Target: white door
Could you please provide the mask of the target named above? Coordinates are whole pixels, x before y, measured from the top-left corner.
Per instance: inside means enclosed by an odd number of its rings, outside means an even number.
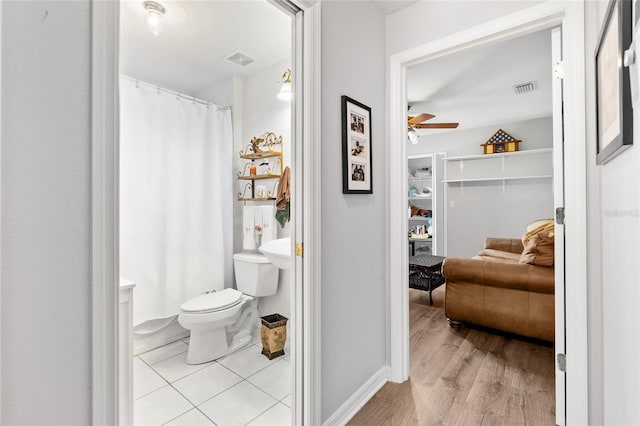
[[[564,221],[556,213],[555,238],[555,348],[556,380],[556,424],[562,426],[566,425],[566,375],[564,371],[565,339],[565,252],[564,248],[565,242]],[[563,112],[562,31],[559,27],[551,30],[553,79],[552,84],[553,124],[553,176],[554,208],[557,212],[564,207],[564,145]]]

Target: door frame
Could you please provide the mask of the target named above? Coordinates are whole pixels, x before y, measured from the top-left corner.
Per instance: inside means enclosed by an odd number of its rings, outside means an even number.
[[[428,59],[486,43],[512,38],[539,30],[561,26],[563,33],[564,69],[565,157],[572,161],[565,161],[565,250],[572,254],[566,258],[565,305],[566,352],[568,361],[566,377],[566,419],[560,419],[560,424],[588,424],[588,374],[587,351],[587,277],[586,162],[585,129],[584,6],[583,2],[555,2],[549,1],[390,56],[389,61],[389,130],[388,139],[393,142],[407,141],[406,114],[406,68]],[[389,326],[387,336],[390,370],[390,380],[398,383],[406,381],[409,376],[408,264],[406,243],[407,227],[406,215],[407,173],[406,143],[389,143],[386,150],[387,163],[388,213],[387,231],[389,246],[387,254],[389,293],[387,313]]]
[[[91,0],[91,101],[92,105],[91,120],[91,299],[91,405],[92,425],[118,425],[118,298],[119,288],[118,243],[119,127],[118,90],[119,67],[118,58],[119,28],[119,2]],[[298,424],[320,424],[320,283],[321,191],[320,134],[321,8],[320,3],[312,0],[283,0],[300,9],[302,15],[293,16],[296,44],[296,66],[303,70],[296,82],[296,89],[303,92],[303,101],[294,104],[296,122],[297,152],[294,158],[296,172],[292,195],[297,199],[298,221],[294,228],[294,242],[305,244],[305,257],[296,257],[291,273],[296,281],[295,304],[298,323],[293,329],[294,339],[292,350],[294,371],[292,376],[297,390],[295,397],[293,419]]]

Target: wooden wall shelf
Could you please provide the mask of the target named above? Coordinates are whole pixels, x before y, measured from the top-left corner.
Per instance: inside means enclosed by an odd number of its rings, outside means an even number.
[[[282,156],[282,152],[272,151],[267,151],[269,152],[256,153],[246,154],[240,155],[240,158],[245,159],[253,160],[260,159],[276,157],[280,157]]]
[[[274,201],[277,199],[273,197],[268,197],[270,198],[239,198],[236,200],[241,201]]]
[[[239,181],[246,181],[237,196],[237,200],[242,202],[249,201],[273,201],[277,186],[277,182],[274,182],[273,187],[268,191],[256,193],[256,188],[255,181],[272,180],[276,180],[281,178],[283,171],[283,156],[282,149],[278,150],[271,149],[274,145],[282,147],[282,136],[276,136],[274,133],[268,132],[260,137],[253,138],[251,142],[244,150],[239,153],[239,158],[252,161],[246,162],[236,176]],[[245,175],[249,165],[249,174],[251,168],[256,169],[254,160],[265,160],[268,165],[267,171],[274,173],[250,175]],[[256,197],[256,195],[266,195],[266,197]],[[276,158],[277,160],[270,161],[269,158]],[[261,152],[253,152],[257,150]]]
[[[237,176],[238,180],[255,180],[274,179],[278,179],[282,176],[281,175],[267,174],[265,175],[244,176]]]

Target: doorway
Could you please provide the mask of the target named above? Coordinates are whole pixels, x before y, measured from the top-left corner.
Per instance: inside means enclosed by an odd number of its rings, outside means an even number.
[[[293,160],[295,124],[291,101],[293,70],[293,15],[269,2],[122,2],[120,19],[120,278],[127,283],[134,282],[133,295],[133,424],[242,423],[267,421],[286,424],[291,422],[295,387],[290,348],[297,344],[290,331],[298,319],[291,315],[295,308],[290,261],[275,265],[260,249],[290,239],[296,218],[286,200],[276,209],[289,169],[297,169]],[[277,318],[278,328],[272,332],[263,330],[262,334],[277,333],[277,339],[261,339],[260,318]],[[232,24],[237,16],[243,16],[243,26]],[[266,35],[258,30],[265,25],[272,29]]]
[[[586,309],[586,270],[585,193],[585,176],[583,164],[578,159],[584,158],[584,104],[583,97],[584,71],[583,66],[584,44],[582,29],[583,7],[578,5],[557,6],[546,4],[452,35],[392,56],[390,60],[390,131],[393,139],[406,141],[406,69],[411,65],[458,50],[481,45],[560,25],[563,31],[564,73],[564,155],[573,157],[574,161],[564,161],[565,191],[565,208],[573,214],[572,226],[565,227],[566,252],[572,252],[572,259],[567,259],[565,266],[565,289],[556,290],[556,294],[566,294],[565,315],[556,315],[556,319],[564,320],[559,328],[564,330],[566,320],[566,351],[574,354],[577,369],[569,374],[556,368],[556,373],[566,384],[566,418],[559,412],[557,423],[586,423],[587,414],[586,373],[586,332],[582,326]],[[392,237],[390,243],[390,275],[399,279],[391,281],[389,309],[390,329],[389,333],[391,374],[391,381],[402,382],[408,378],[408,329],[407,252],[405,239]],[[393,207],[389,217],[388,230],[390,236],[406,236],[406,212],[405,208],[406,188],[406,144],[391,144],[388,153],[390,176],[390,203]],[[565,402],[564,395],[559,396],[563,407]],[[575,298],[569,303],[570,293]]]
[[[119,386],[118,373],[126,369],[126,364],[118,359],[119,333],[116,327],[118,290],[114,283],[118,282],[117,258],[118,181],[117,93],[119,76],[117,71],[119,6],[118,2],[100,2],[95,5],[92,12],[93,78],[93,180],[92,187],[93,201],[92,218],[94,225],[92,236],[93,249],[93,310],[92,347],[93,359],[93,421],[97,424],[127,424],[126,415],[119,420],[117,399]],[[292,31],[295,35],[292,47],[295,54],[291,64],[292,74],[301,76],[292,82],[294,97],[290,108],[297,124],[292,130],[291,165],[296,166],[292,175],[291,216],[299,219],[292,223],[291,247],[304,241],[311,247],[320,242],[314,237],[320,234],[311,224],[316,200],[312,197],[302,198],[319,184],[319,179],[308,174],[318,166],[312,155],[316,149],[319,132],[315,122],[319,108],[319,97],[312,89],[319,78],[319,9],[302,1],[273,3],[292,16]],[[299,286],[292,286],[291,300],[296,300],[291,315],[292,326],[290,331],[295,343],[291,348],[293,392],[292,397],[292,423],[314,422],[319,413],[319,390],[314,382],[305,379],[303,388],[303,377],[319,376],[317,355],[311,350],[319,322],[309,319],[313,313],[319,312],[318,303],[311,298],[316,289],[314,277],[304,273],[319,266],[319,258],[313,256],[292,256],[291,272]],[[273,83],[278,82],[279,74]]]
[[[510,251],[501,251],[496,239],[521,239],[529,223],[554,216],[554,181],[562,181],[562,177],[553,176],[552,40],[551,30],[545,29],[514,38],[459,51],[414,65],[406,71],[409,117],[426,117],[424,128],[412,127],[418,143],[407,143],[409,204],[417,214],[409,218],[410,234],[420,245],[409,260],[410,366],[411,382],[422,384],[427,395],[438,394],[453,376],[460,374],[458,385],[449,391],[452,401],[466,400],[467,406],[485,415],[489,403],[478,397],[480,387],[502,383],[501,390],[492,393],[490,411],[497,419],[510,415],[510,422],[555,423],[554,351],[552,343],[531,342],[468,326],[452,330],[446,320],[466,319],[470,324],[486,325],[484,315],[473,314],[476,305],[489,316],[503,312],[491,298],[494,291],[505,296],[513,303],[519,300],[510,287],[497,290],[495,278],[475,276],[479,255],[497,277],[518,270],[520,276],[529,274],[530,265],[519,265]],[[499,135],[512,135],[521,141],[516,152],[483,154],[483,143]],[[530,317],[543,327],[545,340],[554,340],[554,296],[544,298],[544,315]],[[416,406],[416,414],[423,420],[445,418],[454,423],[451,405],[427,406]],[[447,301],[445,307],[443,279],[438,275],[429,278],[420,263],[436,260],[428,254],[445,257]],[[525,394],[520,418],[499,402],[503,395]],[[493,356],[497,352],[511,376],[502,380],[499,372],[492,378],[483,375],[483,371],[502,371]],[[547,285],[553,286],[554,268],[537,266],[543,270]],[[429,242],[436,246],[438,239],[446,239],[443,249],[429,251]],[[536,393],[533,386],[521,387],[526,377],[536,377]],[[528,82],[529,91],[514,90],[514,84]],[[485,298],[477,298],[477,288],[486,288]],[[507,331],[510,325],[493,323],[495,328]],[[431,161],[437,151],[444,151],[439,161]],[[458,311],[456,303],[473,304]],[[541,411],[531,410],[533,406],[549,407]],[[518,331],[526,335],[532,331],[523,327]],[[507,321],[513,323],[517,316],[512,313]],[[531,52],[523,58],[517,54],[523,51]],[[434,364],[427,372],[420,366]],[[496,263],[492,255],[505,257]],[[444,231],[435,230],[439,223]],[[522,363],[525,357],[531,364]]]

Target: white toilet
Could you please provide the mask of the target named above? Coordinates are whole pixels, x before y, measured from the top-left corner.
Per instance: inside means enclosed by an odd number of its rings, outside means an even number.
[[[211,361],[226,355],[250,343],[252,339],[251,333],[259,322],[256,298],[276,294],[278,280],[278,270],[262,253],[242,252],[233,256],[237,289],[227,289],[200,295],[182,304],[178,320],[182,327],[191,331],[187,357],[187,364],[198,364]]]

